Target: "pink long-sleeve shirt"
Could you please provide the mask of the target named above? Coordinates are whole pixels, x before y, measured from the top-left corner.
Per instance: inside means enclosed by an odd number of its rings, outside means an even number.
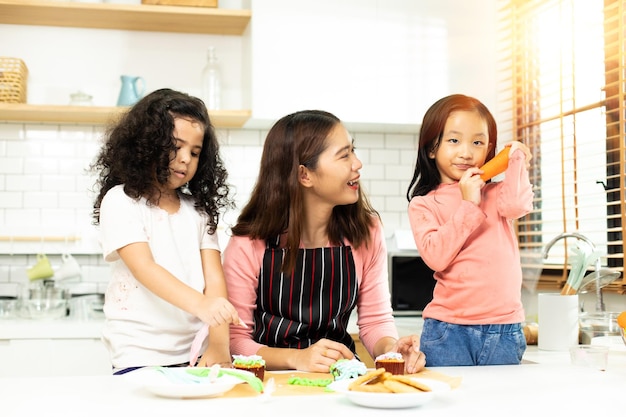
[[[409,204],[408,215],[418,251],[425,262],[435,273],[436,284],[432,300],[423,311],[423,317],[456,324],[506,324],[522,322],[525,316],[521,298],[522,271],[518,244],[512,221],[525,215],[532,210],[533,192],[530,184],[523,151],[517,150],[510,155],[504,181],[486,184],[482,191],[482,199],[479,205],[463,200],[458,183],[443,184],[426,195],[414,197]]]
[[[377,341],[386,336],[398,339],[398,334],[392,314],[388,277],[386,244],[381,223],[377,221],[371,229],[371,240],[353,251],[358,286],[357,311],[358,315],[357,324],[361,341],[371,355]],[[254,355],[263,346],[252,339],[253,315],[256,305],[258,279],[267,242],[260,240],[252,240],[247,237],[233,236],[229,241],[224,252],[223,266],[230,300],[237,310],[240,318],[248,325],[248,329],[238,326],[230,326],[231,354]],[[351,245],[346,240],[345,245]]]

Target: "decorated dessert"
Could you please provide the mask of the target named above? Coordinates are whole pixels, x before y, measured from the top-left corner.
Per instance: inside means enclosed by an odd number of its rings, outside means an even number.
[[[363,375],[367,372],[367,368],[365,364],[357,359],[355,358],[353,359],[340,359],[330,366],[330,372],[334,378],[334,380],[340,380],[354,378]]]
[[[233,367],[236,369],[244,370],[248,371],[252,373],[261,380],[263,380],[265,372],[265,362],[260,355],[255,355],[250,356],[238,355],[233,355]]]
[[[394,375],[403,375],[405,368],[405,362],[401,354],[396,352],[387,352],[387,353],[380,355],[375,358],[375,369],[384,368],[388,372]]]

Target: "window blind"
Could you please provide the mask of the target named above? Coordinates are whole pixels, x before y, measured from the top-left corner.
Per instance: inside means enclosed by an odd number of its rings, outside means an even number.
[[[562,239],[553,245],[544,260],[543,253],[547,243],[562,233],[577,232],[589,238],[599,253],[602,266],[624,271],[625,185],[625,66],[623,53],[626,49],[625,30],[626,0],[499,0],[498,5],[498,100],[497,113],[500,143],[516,139],[528,145],[533,155],[530,172],[535,194],[534,210],[516,223],[526,285],[536,288],[562,286],[567,278],[567,270],[563,268],[571,259],[573,246],[584,249],[585,243],[573,238]],[[607,287],[619,292],[624,292],[626,281],[623,277]],[[552,275],[544,273],[552,269],[558,273]]]

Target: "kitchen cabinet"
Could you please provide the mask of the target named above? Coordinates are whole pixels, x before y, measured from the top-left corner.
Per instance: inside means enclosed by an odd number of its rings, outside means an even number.
[[[110,375],[111,369],[109,354],[101,340],[102,320],[76,320],[68,318],[50,320],[8,319],[0,321],[0,376],[69,376],[92,375]]]
[[[105,375],[111,374],[111,366],[106,348],[99,339],[14,339],[10,340],[0,339],[0,376],[72,376]]]
[[[134,5],[99,3],[55,2],[39,0],[0,0],[0,24],[32,25],[97,29],[111,29],[135,31],[225,35],[242,36],[247,29],[251,18],[251,11],[213,8],[152,5]],[[0,103],[0,120],[14,122],[70,123],[83,124],[102,124],[126,109],[122,107],[82,107],[76,106]],[[242,127],[251,115],[251,110],[211,110],[210,115],[216,128],[233,128]]]

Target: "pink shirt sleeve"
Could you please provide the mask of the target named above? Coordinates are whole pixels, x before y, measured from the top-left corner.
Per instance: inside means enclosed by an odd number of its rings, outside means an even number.
[[[256,342],[252,339],[253,323],[253,314],[256,307],[256,293],[258,285],[258,277],[266,244],[261,240],[252,240],[247,237],[232,236],[225,249],[224,254],[223,266],[229,299],[237,310],[240,318],[248,326],[247,330],[241,326],[230,326],[230,344],[231,354],[248,355],[255,355],[263,345]]]
[[[355,265],[359,282],[359,294],[357,304],[359,336],[364,346],[372,356],[375,344],[383,337],[390,337],[398,339],[398,334],[392,314],[391,300],[388,277],[388,262],[386,245],[382,225],[377,219],[376,224],[371,229],[371,236],[370,241],[354,251]]]

